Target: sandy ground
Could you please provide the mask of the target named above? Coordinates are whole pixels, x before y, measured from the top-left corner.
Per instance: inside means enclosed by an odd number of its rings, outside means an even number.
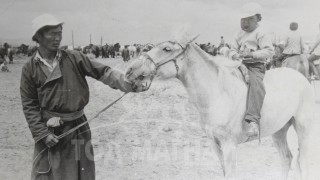
[[[116,104],[90,123],[92,129],[96,166],[96,176],[98,180],[112,179],[223,179],[223,175],[217,158],[211,149],[210,142],[204,133],[200,130],[198,113],[189,101],[186,92],[179,81],[174,80],[164,82],[158,81],[153,84],[149,91],[137,94],[129,94]],[[19,93],[19,85],[21,68],[26,58],[20,58],[9,66],[11,73],[0,72],[0,109],[0,162],[0,179],[21,180],[30,178],[30,173],[33,149],[33,141],[22,111]],[[280,164],[277,151],[273,145],[271,138],[265,138],[259,147],[257,141],[240,145],[238,149],[238,178],[246,180],[271,180],[278,179],[280,171]],[[114,90],[91,78],[87,78],[90,88],[90,102],[85,109],[88,118],[118,97],[122,95],[120,91]],[[294,157],[290,179],[297,179],[294,171],[297,152],[297,141],[294,133],[291,128],[288,138]],[[123,70],[127,66],[119,59],[99,59],[99,61],[112,67]]]

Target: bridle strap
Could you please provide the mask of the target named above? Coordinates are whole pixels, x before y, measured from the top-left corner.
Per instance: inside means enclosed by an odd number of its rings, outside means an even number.
[[[182,48],[184,50],[173,58],[168,60],[164,60],[157,63],[155,63],[155,61],[147,54],[148,53],[144,54],[145,58],[152,62],[155,66],[155,74],[159,68],[164,65],[172,61],[173,62],[174,62],[176,70],[176,77],[178,77],[178,73],[180,68],[179,67],[177,63],[177,60],[176,59],[183,54],[186,50],[189,44],[186,44],[188,45],[184,48],[179,44]]]

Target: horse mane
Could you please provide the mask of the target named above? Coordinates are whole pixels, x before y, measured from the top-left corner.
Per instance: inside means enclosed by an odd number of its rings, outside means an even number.
[[[237,88],[234,88],[234,79],[236,78],[242,81],[243,81],[243,77],[238,68],[241,64],[242,63],[238,61],[234,61],[226,57],[222,56],[216,56],[214,57],[208,54],[200,48],[200,47],[193,43],[189,44],[195,52],[196,51],[208,65],[212,66],[212,67],[217,69],[218,73],[218,81],[220,86],[227,92],[232,91]]]
[[[210,65],[216,68],[220,71],[226,71],[232,74],[238,75],[238,68],[241,64],[241,62],[239,61],[234,61],[226,57],[222,56],[215,56],[215,57],[208,54],[204,51],[198,46],[192,43],[191,45],[196,52]]]

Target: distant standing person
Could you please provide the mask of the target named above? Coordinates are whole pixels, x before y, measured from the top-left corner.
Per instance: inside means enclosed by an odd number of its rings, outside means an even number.
[[[135,56],[139,56],[141,52],[141,46],[139,45],[136,46],[136,51],[137,55]]]
[[[298,23],[294,22],[292,22],[291,24],[290,22],[289,28],[290,30],[285,37],[283,43],[284,41],[284,49],[282,53],[278,59],[281,62],[287,58],[288,57],[302,54],[304,50],[304,46],[303,39],[301,35],[297,30],[298,30]]]
[[[320,59],[320,31],[317,36],[313,45],[310,50],[310,55],[308,59],[310,67],[310,71],[313,72],[314,76],[313,79],[320,80],[319,72],[317,68],[315,66],[313,61],[319,59]],[[320,23],[319,25],[319,31],[320,29]]]
[[[122,55],[123,59],[124,62],[128,62],[130,59],[130,53],[128,47],[128,45],[125,45],[125,47],[122,51]]]
[[[89,103],[89,89],[86,77],[88,76],[98,80],[111,87],[126,92],[136,91],[132,83],[126,80],[124,74],[109,67],[94,61],[90,61],[88,57],[78,51],[64,50],[59,50],[60,43],[62,39],[62,28],[63,22],[57,20],[54,16],[47,14],[43,14],[32,21],[33,34],[32,35],[32,40],[38,43],[39,47],[31,59],[26,62],[22,69],[20,89],[23,111],[30,130],[35,142],[31,178],[33,180],[95,180],[95,168],[93,148],[91,142],[91,132],[88,123],[59,140],[58,136],[87,121],[83,108]]]
[[[220,41],[219,47],[224,47],[225,45],[225,41],[223,36],[221,36]]]
[[[3,44],[3,46],[5,50],[5,54],[8,58],[9,60],[9,64],[13,64],[13,51],[11,46],[6,42]]]

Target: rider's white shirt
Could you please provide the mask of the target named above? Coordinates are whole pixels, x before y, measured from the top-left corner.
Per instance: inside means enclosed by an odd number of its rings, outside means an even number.
[[[232,44],[229,56],[231,59],[234,54],[239,54],[246,49],[250,49],[250,50],[253,54],[253,58],[254,58],[253,62],[265,62],[267,58],[273,57],[274,53],[274,48],[272,44],[272,39],[270,35],[271,34],[267,32],[267,28],[259,26],[258,28],[251,32],[246,32],[242,30],[239,31],[236,35]]]

